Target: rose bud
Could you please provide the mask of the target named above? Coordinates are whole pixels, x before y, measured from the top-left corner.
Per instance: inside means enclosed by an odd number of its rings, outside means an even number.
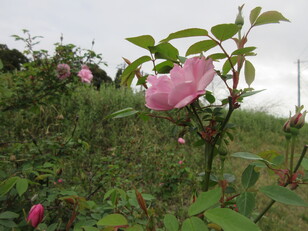
[[[35,228],[37,227],[39,223],[43,220],[44,214],[44,206],[43,208],[42,204],[36,204],[38,205],[33,205],[30,210],[27,220],[28,223],[32,223],[30,224]]]

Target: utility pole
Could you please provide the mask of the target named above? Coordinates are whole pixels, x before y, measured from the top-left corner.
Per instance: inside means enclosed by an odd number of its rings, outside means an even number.
[[[302,106],[301,105],[300,100],[300,62],[301,64],[300,59],[298,59],[297,61],[298,77],[297,75],[298,80],[297,78],[298,84],[298,107]]]
[[[300,64],[303,63],[304,63],[308,62],[308,61],[301,61],[299,58],[296,63],[297,63],[297,73],[298,71],[297,78],[297,83],[298,89],[297,93],[298,97],[298,107],[302,106],[301,105],[301,68]]]

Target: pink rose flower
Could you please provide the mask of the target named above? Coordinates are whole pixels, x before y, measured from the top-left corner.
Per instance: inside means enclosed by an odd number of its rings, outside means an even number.
[[[180,137],[179,139],[178,137],[178,143],[181,144],[185,144],[186,141],[184,141],[186,140]]]
[[[57,69],[58,78],[63,79],[64,79],[70,76],[71,72],[70,74],[70,66],[67,64],[58,64]]]
[[[91,82],[93,78],[92,72],[89,69],[86,65],[83,65],[81,70],[79,71],[78,75],[81,79],[82,83],[83,82],[91,83]]]
[[[205,89],[212,81],[214,77],[215,73],[213,63],[211,59],[206,60],[205,58],[194,57],[186,60],[183,68],[176,64],[170,72],[170,77],[166,75],[160,76],[149,76],[146,81],[152,85],[146,90],[146,106],[151,109],[164,111],[169,110],[176,108],[181,108],[191,103],[195,100],[201,95],[205,94]]]
[[[177,163],[180,165],[184,164],[183,163],[183,161],[181,160]]]
[[[41,221],[43,220],[44,214],[44,206],[43,208],[42,204],[36,204],[38,205],[33,205],[30,210],[27,220],[27,222],[30,222],[33,227],[36,228]]]
[[[64,181],[62,179],[58,179],[58,183],[62,183]]]

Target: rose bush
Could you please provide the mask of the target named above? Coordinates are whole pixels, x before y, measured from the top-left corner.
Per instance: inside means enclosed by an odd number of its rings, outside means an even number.
[[[206,60],[204,57],[192,57],[194,58],[187,59],[183,68],[176,64],[170,72],[170,77],[166,75],[160,76],[161,77],[151,75],[147,78],[147,82],[151,84],[151,87],[148,88],[146,92],[146,106],[151,109],[161,111],[170,110],[176,108],[181,108],[191,103],[195,100],[201,95],[205,94],[205,89],[212,81],[214,77],[215,73],[213,63],[211,59]]]

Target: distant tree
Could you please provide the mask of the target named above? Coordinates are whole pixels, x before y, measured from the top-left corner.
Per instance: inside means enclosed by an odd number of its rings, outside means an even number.
[[[120,88],[121,86],[121,76],[123,72],[123,69],[119,68],[118,68],[114,81],[115,86],[116,88]]]
[[[93,75],[93,85],[97,88],[95,89],[99,90],[102,82],[107,83],[112,83],[112,78],[107,75],[107,73],[96,64],[88,64],[88,66],[90,69]]]
[[[128,64],[124,63],[117,66],[117,68],[116,77],[115,75],[114,83],[116,88],[120,88],[121,86],[121,78],[123,71],[127,66],[127,65]]]
[[[1,59],[3,64],[3,68],[2,71],[7,72],[13,71],[16,70],[20,70],[22,64],[29,62],[28,58],[16,49],[10,49],[4,44],[0,44],[0,59]]]

